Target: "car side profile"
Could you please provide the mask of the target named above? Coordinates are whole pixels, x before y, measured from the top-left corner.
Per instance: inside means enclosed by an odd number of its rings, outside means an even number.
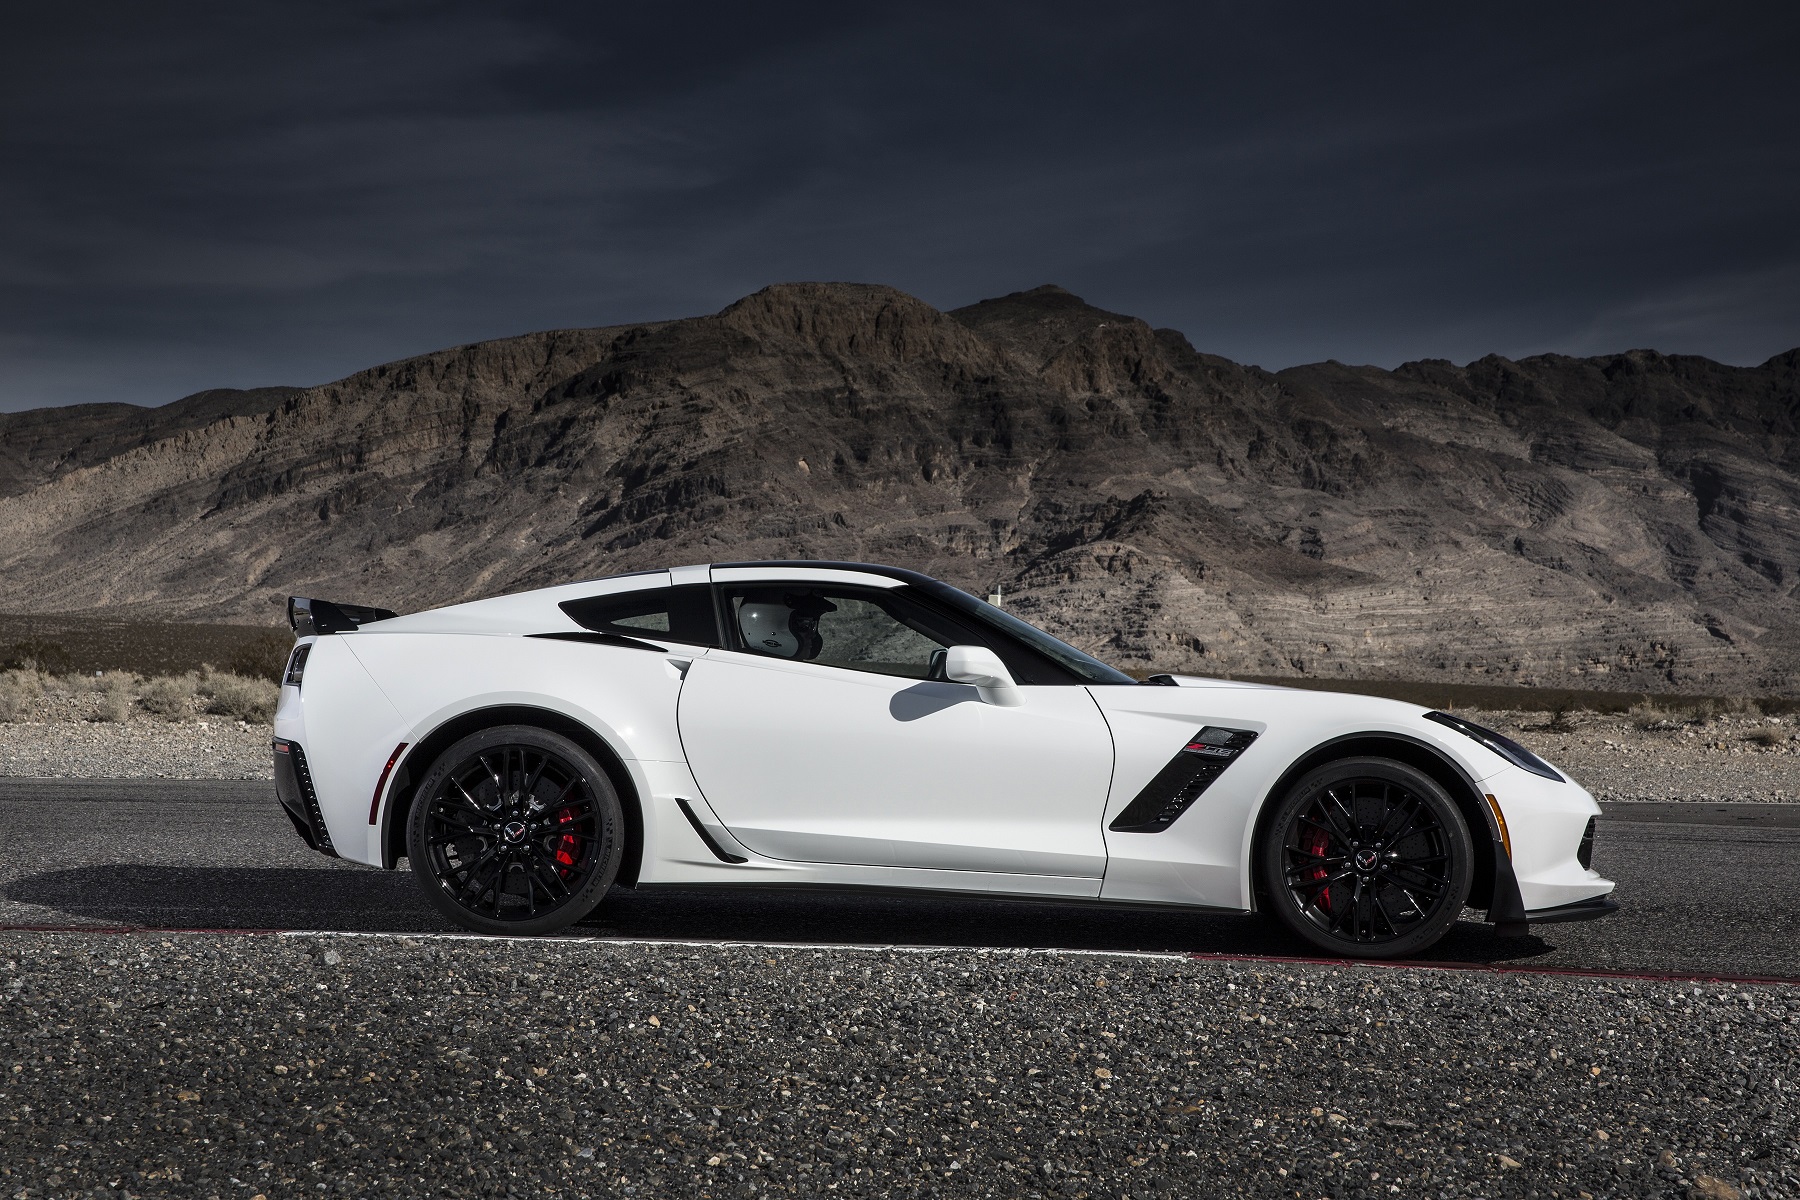
[[[951,586],[909,570],[860,564],[795,561],[684,566],[535,590],[408,615],[296,596],[288,603],[295,639],[275,719],[276,793],[301,836],[320,852],[392,870],[405,857],[431,903],[461,926],[486,933],[547,934],[589,915],[612,887],[896,889],[1269,914],[1329,954],[1387,958],[1426,951],[1472,906],[1503,932],[1611,913],[1613,884],[1590,868],[1598,806],[1583,788],[1515,742],[1452,715],[1388,700],[1181,675],[1138,680]]]

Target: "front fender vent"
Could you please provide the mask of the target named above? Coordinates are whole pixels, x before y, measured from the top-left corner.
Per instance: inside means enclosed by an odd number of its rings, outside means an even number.
[[[1192,804],[1257,738],[1257,732],[1208,726],[1200,730],[1124,809],[1108,828],[1114,832],[1159,833],[1170,827]]]

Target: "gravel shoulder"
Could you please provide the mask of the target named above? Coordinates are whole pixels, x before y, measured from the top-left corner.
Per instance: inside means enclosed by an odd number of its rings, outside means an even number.
[[[0,775],[45,778],[193,779],[272,780],[271,726],[217,718],[180,723],[140,718],[124,722],[48,721],[0,723]]]
[[[1567,713],[1560,725],[1545,713],[1467,713],[1469,718],[1512,736],[1568,773],[1601,801],[1642,801],[1786,803],[1800,801],[1800,719],[1725,713],[1703,721],[1672,718],[1645,729],[1630,714]]]
[[[1792,1196],[1800,1193],[1795,1063],[1800,1060],[1800,988],[1203,961],[1180,958],[1003,951],[902,951],[341,936],[133,936],[0,934],[0,1107],[5,1115],[4,1191],[38,1195],[592,1195],[1145,1196],[1149,1195]]]

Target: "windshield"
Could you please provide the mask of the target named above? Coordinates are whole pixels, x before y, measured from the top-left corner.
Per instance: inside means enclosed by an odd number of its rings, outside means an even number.
[[[1137,681],[1130,676],[1053,637],[1022,620],[949,585],[932,580],[936,586],[928,589],[933,596],[960,611],[1026,645],[1086,683],[1135,685]]]

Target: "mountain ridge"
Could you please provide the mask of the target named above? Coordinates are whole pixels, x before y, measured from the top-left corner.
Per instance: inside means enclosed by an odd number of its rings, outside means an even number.
[[[1093,307],[1050,284],[945,312],[881,284],[775,284],[703,318],[520,335],[397,360],[318,387],[190,396],[167,419],[84,413],[59,439],[47,409],[0,418],[0,611],[131,607],[148,615],[271,622],[288,592],[316,593],[408,610],[524,587],[682,561],[808,556],[900,562],[982,592],[1001,585],[1018,612],[1122,664],[1205,672],[1437,678],[1660,690],[1795,692],[1800,639],[1791,611],[1800,570],[1800,348],[1748,369],[1654,352],[1405,363],[1391,371],[1326,362],[1272,372],[1201,352],[1177,332]]]

